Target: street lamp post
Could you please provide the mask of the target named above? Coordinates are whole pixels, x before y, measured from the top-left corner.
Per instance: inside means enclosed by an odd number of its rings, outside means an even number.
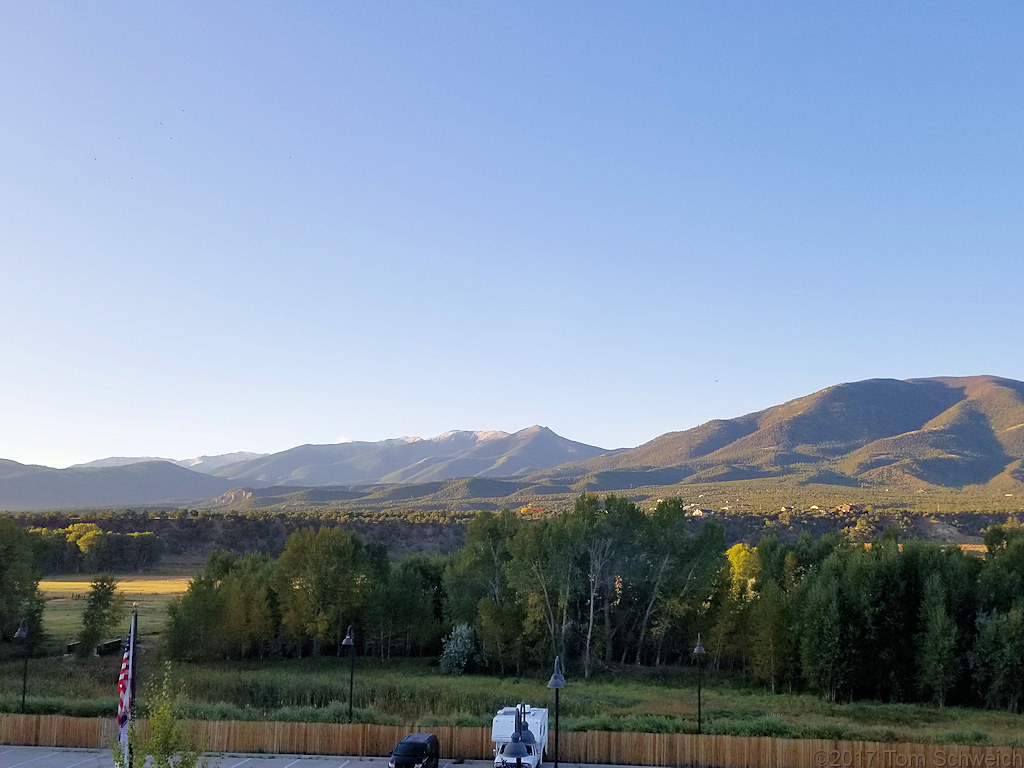
[[[347,634],[342,642],[342,646],[348,646],[349,650],[350,666],[350,680],[349,703],[348,720],[350,724],[353,718],[353,711],[352,707],[353,697],[354,667],[354,639],[352,626],[349,625]]]
[[[522,709],[522,716],[520,722],[520,736],[522,743],[527,749],[528,754],[535,754],[538,747],[537,739],[529,728],[526,716],[525,705],[519,705]]]
[[[30,632],[27,618],[22,620],[18,630],[15,632],[15,638],[25,640],[25,652],[23,668],[23,684],[21,704],[21,713],[25,715],[26,709],[27,671],[29,655],[31,650],[30,641]]]
[[[554,671],[548,683],[548,687],[555,690],[555,737],[554,760],[554,768],[558,768],[559,758],[559,698],[560,690],[564,687],[565,679],[562,673],[560,665],[560,659],[557,655],[554,662]]]
[[[517,705],[515,717],[515,727],[508,746],[506,746],[503,755],[503,763],[506,758],[514,758],[515,762],[516,768],[521,768],[522,764],[522,758],[527,756],[528,752],[522,738],[521,731],[522,724],[520,711]]]
[[[697,731],[698,735],[702,733],[701,691],[702,675],[702,657],[706,652],[702,645],[700,633],[698,635],[697,644],[693,652],[697,657],[698,675],[698,688]]]

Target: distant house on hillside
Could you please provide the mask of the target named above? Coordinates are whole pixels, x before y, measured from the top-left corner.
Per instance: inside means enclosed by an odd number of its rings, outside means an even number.
[[[845,503],[839,505],[835,507],[835,511],[845,513],[858,512],[862,510],[859,505]]]

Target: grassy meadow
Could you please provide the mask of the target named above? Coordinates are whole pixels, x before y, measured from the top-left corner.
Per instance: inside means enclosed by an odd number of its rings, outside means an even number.
[[[809,738],[939,742],[1024,746],[1024,715],[965,708],[875,703],[827,704],[815,696],[803,694],[771,694],[738,675],[706,673],[703,688],[703,726],[706,733]],[[339,722],[347,720],[349,669],[347,658],[319,657],[205,664],[174,663],[171,668],[187,715],[200,718]],[[538,706],[553,706],[552,692],[545,687],[549,670],[533,670],[521,676],[501,678],[489,675],[441,676],[433,660],[380,660],[357,657],[354,678],[354,718],[361,722],[430,725],[487,725],[497,708],[523,700]],[[570,667],[561,699],[561,726],[568,730],[617,730],[659,732],[694,732],[696,728],[696,681],[694,669],[625,667],[582,681]],[[50,638],[43,652],[29,660],[27,711],[106,717],[116,710],[115,688],[121,656],[84,659],[59,656],[64,644],[75,638],[92,576],[69,576],[41,582],[47,600],[43,623]],[[181,565],[145,576],[130,575],[118,580],[128,606],[138,603],[142,640],[139,666],[141,693],[165,666],[160,640],[168,602],[187,588],[189,572]],[[20,706],[22,658],[10,651],[0,663],[0,711],[17,711]]]
[[[161,634],[165,620],[167,605],[173,597],[186,591],[190,578],[200,569],[189,565],[176,565],[147,574],[116,575],[120,593],[124,596],[126,615],[123,628],[118,630],[118,634],[127,634],[129,617],[133,606],[139,609],[139,632],[143,637]],[[96,575],[73,574],[51,577],[39,582],[45,598],[43,625],[47,637],[46,646],[55,652],[74,640],[79,630],[88,592]]]

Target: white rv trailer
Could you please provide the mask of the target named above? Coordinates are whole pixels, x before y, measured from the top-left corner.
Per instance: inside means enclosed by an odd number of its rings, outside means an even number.
[[[492,720],[492,741],[494,745],[494,768],[504,768],[515,765],[516,759],[506,757],[505,750],[512,740],[512,735],[515,730],[517,710],[523,729],[524,742],[528,755],[521,760],[523,768],[538,768],[547,749],[548,737],[548,711],[544,708],[536,708],[524,703],[514,706],[505,707],[498,711]],[[524,732],[528,728],[529,735]]]

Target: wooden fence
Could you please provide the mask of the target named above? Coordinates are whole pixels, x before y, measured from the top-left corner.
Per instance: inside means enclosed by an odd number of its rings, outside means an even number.
[[[560,733],[559,763],[664,766],[707,766],[711,768],[1024,768],[1024,748],[897,743],[776,739],[772,738],[588,731]],[[489,727],[416,727],[249,721],[187,721],[194,740],[210,752],[224,752],[385,756],[402,736],[415,730],[428,730],[439,735],[443,758],[486,759],[492,757]],[[107,748],[116,737],[116,724],[112,718],[78,718],[50,715],[0,715],[0,744],[94,748]],[[553,748],[553,734],[549,741],[549,753]]]

